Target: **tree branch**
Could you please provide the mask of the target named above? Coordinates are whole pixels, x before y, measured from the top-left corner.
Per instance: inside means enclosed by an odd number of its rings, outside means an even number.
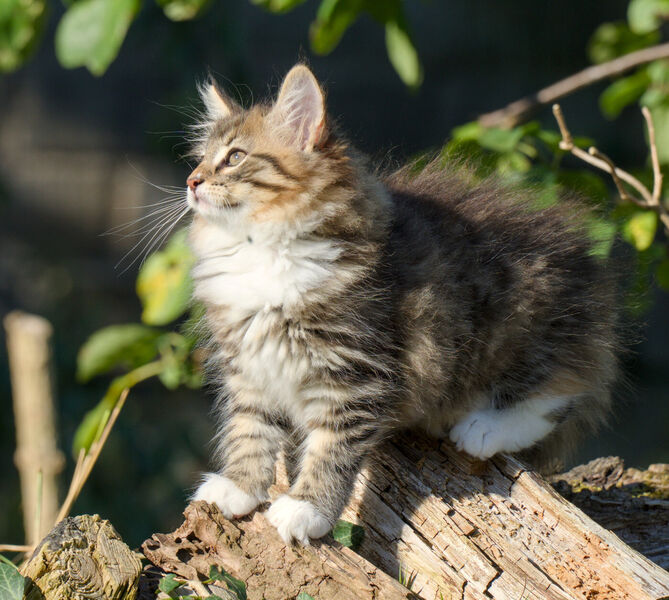
[[[669,58],[669,42],[627,54],[610,61],[589,67],[536,92],[509,104],[503,108],[481,115],[478,120],[481,125],[488,127],[498,127],[511,128],[526,120],[540,108],[576,91],[605,79],[622,74],[636,67],[661,58]]]
[[[632,202],[640,207],[652,210],[658,215],[666,230],[669,235],[669,214],[661,201],[663,176],[660,168],[657,150],[654,127],[650,111],[645,107],[641,108],[648,127],[649,146],[654,178],[654,183],[652,192],[642,183],[628,172],[616,167],[611,159],[594,147],[590,147],[588,153],[574,145],[572,137],[559,104],[553,104],[553,113],[558,124],[562,137],[559,147],[587,163],[610,174],[617,188],[622,200]],[[632,195],[624,189],[623,181],[638,192],[639,196]]]

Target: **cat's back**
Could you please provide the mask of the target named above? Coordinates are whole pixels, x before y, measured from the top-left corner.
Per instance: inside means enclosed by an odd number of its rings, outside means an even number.
[[[394,217],[391,238],[392,254],[418,278],[425,276],[424,270],[437,276],[471,279],[477,276],[508,277],[507,284],[519,283],[528,277],[538,284],[537,277],[570,278],[574,276],[583,283],[606,279],[604,261],[595,258],[592,245],[584,226],[589,216],[585,206],[572,199],[565,199],[551,206],[541,207],[539,195],[532,188],[508,187],[495,178],[479,180],[463,165],[447,166],[434,162],[417,173],[406,167],[387,177],[385,183],[393,201]]]

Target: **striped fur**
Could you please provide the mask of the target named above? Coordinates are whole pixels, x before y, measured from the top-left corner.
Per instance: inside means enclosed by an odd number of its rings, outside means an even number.
[[[510,191],[493,182],[474,183],[465,168],[432,164],[415,175],[409,167],[384,178],[375,175],[363,159],[327,126],[321,89],[306,67],[298,65],[287,75],[276,103],[242,110],[212,86],[203,93],[211,119],[201,126],[200,161],[190,178],[188,200],[195,212],[190,239],[198,261],[194,269],[195,298],[206,303],[213,379],[220,385],[218,407],[221,423],[217,443],[218,476],[209,476],[195,497],[217,502],[227,516],[247,512],[266,499],[278,452],[285,452],[292,488],[267,515],[287,541],[319,537],[335,522],[349,495],[355,477],[369,451],[396,429],[417,426],[436,436],[450,435],[459,448],[484,458],[500,451],[531,451],[537,459],[555,456],[556,449],[604,421],[616,367],[615,290],[605,267],[592,258],[587,240],[576,224],[573,205],[539,210],[532,207],[532,191]]]

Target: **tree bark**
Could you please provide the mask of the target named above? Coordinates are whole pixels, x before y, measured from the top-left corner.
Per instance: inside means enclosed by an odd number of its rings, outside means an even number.
[[[648,600],[669,597],[669,573],[634,550],[556,493],[549,483],[511,457],[497,457],[485,463],[478,462],[456,452],[450,444],[415,440],[408,433],[388,444],[373,463],[360,475],[352,500],[342,517],[365,526],[365,538],[359,552],[371,562],[389,573],[397,573],[400,566],[416,575],[413,590],[422,598],[483,599],[496,598],[513,600],[536,598],[551,600],[582,599]]]
[[[352,599],[404,600],[415,597],[395,579],[389,576],[351,550],[338,544],[331,539],[315,542],[309,547],[287,547],[261,513],[257,512],[251,517],[233,523],[225,519],[217,508],[202,501],[191,503],[184,513],[185,521],[180,528],[170,534],[155,534],[141,546],[145,556],[164,571],[175,573],[186,580],[207,579],[211,565],[221,566],[233,576],[246,582],[248,600],[283,600],[296,598],[302,591],[317,599]]]
[[[108,521],[103,520],[98,516],[85,515],[62,520],[37,547],[29,561],[22,569],[22,574],[30,580],[25,593],[24,600],[56,600],[85,598],[89,600],[134,600],[137,593],[139,576],[142,568],[139,556],[128,548]]]
[[[142,546],[146,556],[165,571],[178,573],[187,579],[206,575],[209,564],[218,564],[247,582],[249,598],[283,599],[296,597],[302,590],[317,598],[405,598],[409,592],[396,581],[402,579],[416,596],[423,599],[476,600],[528,600],[533,599],[644,600],[669,598],[669,573],[637,552],[559,495],[548,482],[510,457],[498,457],[483,464],[455,451],[450,444],[414,439],[408,433],[385,445],[359,476],[352,499],[341,518],[360,524],[366,533],[356,554],[327,538],[309,548],[287,548],[260,512],[233,524],[222,518],[216,508],[196,502],[186,510],[186,523],[169,536],[155,535]],[[588,485],[591,495],[603,486],[596,473],[609,472],[608,488],[624,495],[634,489],[634,470],[591,468],[591,479],[573,472],[561,476],[563,482],[556,485],[572,495],[582,493]],[[647,497],[630,496],[632,504],[641,502],[666,512],[667,502],[656,496],[665,492],[648,482],[665,480],[663,465],[636,477],[645,482]],[[653,544],[635,542],[640,549],[651,549],[660,557],[668,538],[657,530]],[[621,528],[632,542],[634,528],[629,520],[619,519]],[[279,484],[271,490],[273,497],[285,490],[285,474],[278,473]],[[659,524],[666,523],[666,514],[653,516]]]
[[[292,600],[304,593],[317,600],[345,599],[502,600],[669,600],[669,574],[557,493],[551,484],[510,457],[498,457],[482,464],[454,451],[451,444],[427,441],[405,434],[386,444],[359,476],[353,496],[342,518],[361,524],[366,534],[356,553],[327,537],[309,547],[287,547],[260,511],[235,522],[226,521],[216,507],[199,501],[186,508],[184,524],[172,534],[154,534],[141,548],[153,565],[139,578],[140,563],[107,523],[94,516],[63,520],[39,546],[23,572],[34,581],[26,600],[50,600],[73,597],[82,589],[92,598],[132,600],[138,577],[141,600],[155,599],[158,581],[166,573],[177,573],[182,584],[179,593],[206,597],[211,593],[230,600],[242,598],[220,582],[206,583],[212,564],[245,582],[248,600]],[[556,488],[639,549],[666,565],[669,554],[669,465],[654,465],[645,472],[625,468],[619,458],[600,459],[553,478]],[[285,491],[285,474],[279,472],[272,496]]]
[[[627,544],[663,568],[669,570],[669,464],[653,464],[644,471],[632,468],[625,469],[623,461],[617,457],[606,457],[597,459],[551,478],[557,491],[599,524],[615,533]]]

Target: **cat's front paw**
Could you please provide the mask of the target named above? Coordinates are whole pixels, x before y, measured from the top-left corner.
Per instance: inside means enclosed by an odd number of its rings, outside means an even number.
[[[209,473],[204,476],[204,480],[200,485],[191,500],[202,500],[217,505],[223,514],[227,519],[238,518],[248,514],[266,499],[248,493],[240,489],[233,481],[226,477],[215,473]]]
[[[506,437],[502,420],[496,415],[494,410],[473,411],[467,415],[452,428],[449,435],[450,440],[455,444],[458,451],[464,451],[474,457],[485,460],[505,449]]]
[[[275,527],[284,541],[289,545],[294,539],[305,545],[309,545],[309,539],[320,538],[330,531],[332,525],[325,516],[323,516],[313,504],[307,501],[294,499],[287,495],[282,495],[273,502],[266,515],[271,524]]]

